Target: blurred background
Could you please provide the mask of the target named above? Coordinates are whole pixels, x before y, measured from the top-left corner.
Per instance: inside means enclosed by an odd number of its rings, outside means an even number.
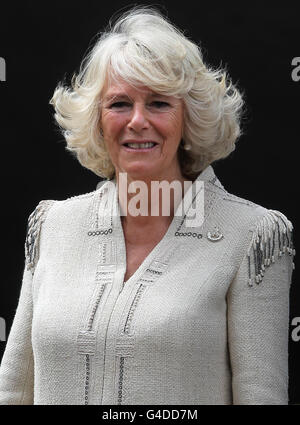
[[[0,323],[2,327],[0,338],[0,355],[1,359],[17,305],[24,264],[24,247],[27,219],[41,199],[60,200],[95,190],[99,177],[83,167],[65,149],[65,142],[54,121],[52,107],[49,102],[57,83],[63,79],[69,82],[74,72],[78,72],[81,60],[113,15],[118,14],[137,4],[152,5],[158,8],[190,38],[201,46],[205,62],[213,66],[226,68],[233,81],[244,93],[247,108],[243,123],[244,133],[237,143],[236,150],[226,159],[213,164],[216,174],[228,191],[271,209],[281,210],[295,226],[294,240],[297,251],[297,214],[296,209],[298,164],[300,77],[299,19],[294,4],[285,5],[280,2],[238,2],[164,1],[133,3],[112,0],[108,2],[92,1],[78,2],[53,0],[44,2],[24,0],[20,2],[11,1],[1,5],[0,48],[1,63],[5,65],[5,81],[0,81],[0,101],[2,208],[2,275],[0,293]],[[290,404],[300,404],[300,291],[297,279],[297,256],[291,291],[289,358],[290,364]],[[7,326],[3,333],[3,322]]]

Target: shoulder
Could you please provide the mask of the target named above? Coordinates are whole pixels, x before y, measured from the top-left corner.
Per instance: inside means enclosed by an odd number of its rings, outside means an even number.
[[[42,224],[46,219],[48,215],[52,215],[56,213],[67,213],[71,210],[80,205],[84,206],[89,204],[95,195],[97,190],[86,193],[74,196],[61,200],[41,200],[34,209],[29,216],[28,221],[29,228],[35,227]],[[77,212],[73,211],[75,213]]]
[[[42,224],[45,220],[48,212],[56,201],[54,200],[41,200],[38,204],[30,214],[27,221],[26,237],[25,242],[25,264],[27,269],[33,271],[36,263],[37,257],[38,243]]]
[[[79,221],[90,215],[95,215],[103,197],[102,195],[107,192],[109,180],[103,180],[98,183],[96,189],[92,191],[74,196],[72,196],[62,200],[41,200],[31,213],[28,219],[27,233],[31,234],[43,225],[45,227],[50,224],[55,227],[58,226],[64,222],[72,223],[74,221]]]
[[[293,226],[291,222],[285,214],[275,208],[273,209],[269,209],[255,202],[229,192],[222,186],[218,180],[214,183],[208,182],[207,190],[213,192],[216,201],[215,206],[220,211],[220,215],[224,218],[228,226],[240,227],[244,230],[248,229],[251,232],[257,231],[262,224],[267,223],[292,230]]]
[[[49,236],[48,232],[56,232],[63,226],[81,223],[85,218],[87,214],[94,202],[99,189],[87,193],[74,196],[61,200],[41,200],[38,203],[29,215],[27,220],[27,224],[25,244],[25,262],[27,269],[34,270],[38,258],[38,254],[41,236],[41,232],[46,232],[48,237]]]
[[[285,214],[279,210],[266,208],[256,203],[233,194],[225,190],[223,186],[216,187],[210,189],[214,191],[216,200],[215,207],[219,220],[223,220],[223,227],[230,233],[234,235],[234,241],[238,241],[238,245],[241,253],[241,258],[246,258],[249,263],[254,264],[254,280],[249,278],[249,285],[253,285],[253,281],[257,283],[261,282],[266,268],[284,255],[289,255],[292,263],[295,252],[293,238],[293,224]]]

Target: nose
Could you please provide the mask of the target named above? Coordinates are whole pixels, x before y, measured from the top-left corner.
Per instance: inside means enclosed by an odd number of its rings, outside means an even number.
[[[128,123],[128,128],[137,132],[140,132],[141,130],[149,128],[149,122],[147,116],[147,112],[145,109],[144,105],[139,104],[135,104],[133,107],[129,122]]]

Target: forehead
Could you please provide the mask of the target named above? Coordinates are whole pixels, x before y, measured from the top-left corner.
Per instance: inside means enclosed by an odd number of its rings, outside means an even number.
[[[112,98],[118,96],[132,96],[134,95],[151,96],[155,95],[162,96],[148,87],[146,86],[134,86],[124,81],[116,81],[110,82],[105,84],[102,94],[103,99],[107,99]]]

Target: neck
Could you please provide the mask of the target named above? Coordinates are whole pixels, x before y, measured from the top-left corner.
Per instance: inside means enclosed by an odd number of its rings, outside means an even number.
[[[181,173],[172,176],[167,174],[162,178],[142,178],[136,179],[126,173],[117,173],[116,177],[118,188],[119,203],[122,217],[122,222],[128,226],[132,225],[142,228],[163,225],[169,225],[174,217],[175,212],[185,193],[187,186],[184,182],[190,180],[185,180]]]

